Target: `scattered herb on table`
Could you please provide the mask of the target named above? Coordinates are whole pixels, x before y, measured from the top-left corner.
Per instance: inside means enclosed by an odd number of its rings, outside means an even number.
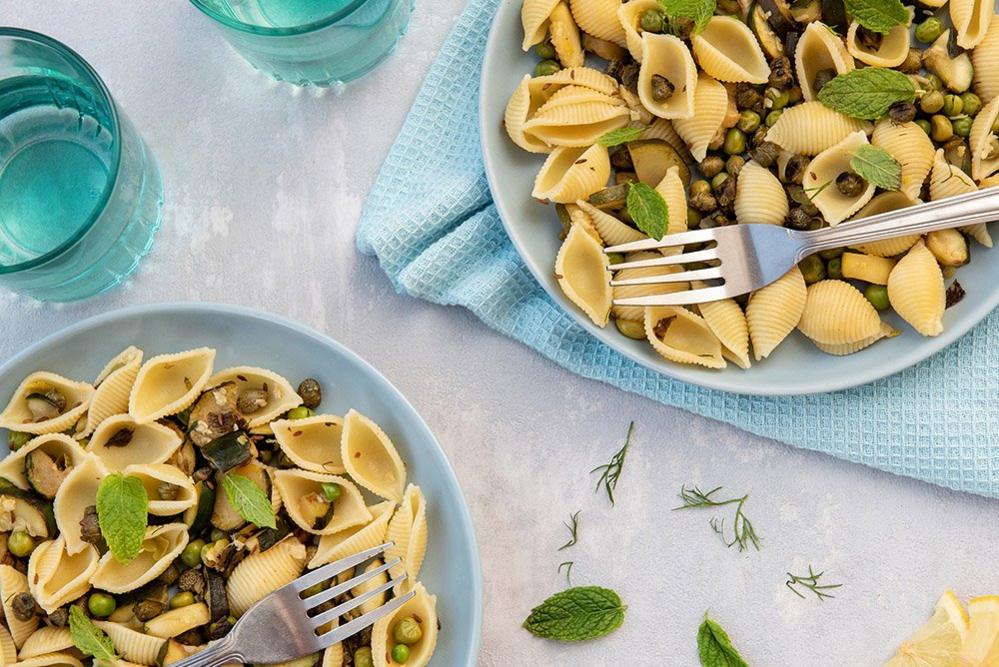
[[[578,542],[578,535],[579,517],[581,513],[581,509],[570,516],[569,522],[563,522],[563,525],[566,527],[570,534],[570,539],[557,550],[560,551],[573,546]]]
[[[805,596],[801,591],[795,588],[799,586],[810,591],[820,600],[836,597],[827,591],[839,588],[843,584],[823,584],[819,583],[820,578],[824,575],[824,572],[815,572],[810,564],[808,567],[808,575],[795,575],[790,572],[787,573],[788,579],[785,584],[789,590],[799,597],[804,598]]]
[[[621,449],[614,455],[609,463],[597,467],[590,471],[591,474],[601,470],[601,476],[596,485],[596,492],[599,492],[602,485],[605,490],[612,506],[615,504],[614,493],[621,474],[627,453],[630,444],[634,426],[634,422],[630,422],[625,442]]]
[[[570,642],[587,640],[602,637],[616,630],[623,622],[626,608],[617,593],[612,590],[595,586],[571,588],[555,594],[533,609],[522,626],[536,636],[547,639]]]
[[[697,636],[698,654],[702,667],[748,667],[748,663],[742,657],[733,645],[726,631],[715,621],[711,619],[706,614],[699,628]]]
[[[736,509],[732,524],[732,539],[726,538],[724,524],[724,520],[714,516],[709,522],[711,527],[728,547],[737,546],[740,552],[746,550],[751,546],[759,551],[760,540],[753,525],[744,512],[745,504],[749,497],[748,493],[740,497],[725,499],[716,499],[716,494],[721,491],[723,487],[717,487],[707,492],[702,492],[696,485],[689,489],[685,486],[681,486],[680,497],[684,503],[673,510],[713,508],[736,504]]]
[[[566,561],[559,564],[557,572],[561,573],[563,569],[565,569],[565,573],[567,585],[571,585],[571,572],[574,565],[574,561]]]

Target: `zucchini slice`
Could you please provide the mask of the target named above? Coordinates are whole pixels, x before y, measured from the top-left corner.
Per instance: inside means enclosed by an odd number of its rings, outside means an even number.
[[[776,34],[769,24],[766,12],[757,1],[753,5],[749,13],[749,18],[748,22],[750,27],[753,31],[765,52],[770,59],[778,58],[784,55],[784,49],[781,38]]]
[[[202,454],[211,466],[221,473],[225,473],[231,469],[244,464],[251,458],[250,440],[242,431],[229,432],[211,441],[202,448]]]
[[[627,145],[638,179],[654,188],[661,182],[669,168],[675,166],[679,167],[679,175],[685,186],[689,185],[691,176],[689,168],[678,152],[666,141],[659,139],[631,141]]]

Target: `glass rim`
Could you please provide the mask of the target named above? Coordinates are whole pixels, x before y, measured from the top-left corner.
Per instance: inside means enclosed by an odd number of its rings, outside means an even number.
[[[98,87],[98,91],[105,99],[109,106],[114,127],[114,144],[113,159],[107,183],[101,195],[99,206],[95,206],[86,222],[80,226],[74,234],[55,248],[37,257],[12,265],[0,264],[0,275],[15,273],[40,266],[60,256],[79,241],[85,234],[91,230],[103,212],[117,183],[121,157],[121,126],[116,104],[103,80],[92,66],[81,56],[68,46],[56,39],[35,31],[0,25],[0,40],[7,38],[25,39],[53,49],[77,64],[94,79]]]
[[[361,6],[367,0],[354,0],[344,7],[327,16],[312,22],[295,26],[283,27],[267,27],[241,21],[217,11],[204,0],[189,0],[195,7],[210,18],[227,27],[243,32],[265,36],[294,36],[316,31],[328,27],[351,13]]]

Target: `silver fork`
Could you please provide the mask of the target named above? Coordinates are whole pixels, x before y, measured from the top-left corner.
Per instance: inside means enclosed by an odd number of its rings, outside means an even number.
[[[405,573],[367,592],[328,610],[309,616],[310,611],[400,563],[399,558],[306,598],[301,597],[304,591],[378,555],[391,546],[390,542],[326,565],[304,575],[273,592],[252,606],[233,627],[227,636],[211,644],[199,653],[174,663],[171,667],[212,667],[232,662],[251,663],[275,663],[293,660],[320,651],[357,633],[396,610],[416,595],[411,591],[330,631],[319,633],[321,627],[406,579]]]
[[[983,223],[999,219],[999,188],[992,188],[878,215],[816,231],[795,231],[778,225],[742,224],[666,235],[660,240],[648,239],[605,248],[605,253],[624,253],[674,247],[715,242],[714,247],[674,255],[614,264],[609,268],[614,272],[626,269],[671,266],[718,260],[717,266],[660,275],[611,280],[611,286],[663,284],[698,281],[723,281],[723,283],[665,294],[615,299],[613,304],[621,306],[659,306],[703,303],[737,296],[757,290],[777,280],[805,257],[823,250],[863,244],[885,239]]]

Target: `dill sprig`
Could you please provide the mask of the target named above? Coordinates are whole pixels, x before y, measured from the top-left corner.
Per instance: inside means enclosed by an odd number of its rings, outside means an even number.
[[[609,463],[597,467],[590,471],[591,474],[601,470],[601,476],[596,485],[596,493],[603,486],[610,501],[613,507],[615,503],[614,492],[621,474],[633,432],[634,422],[632,421],[629,426],[625,442],[622,448],[614,455]]]
[[[719,486],[706,492],[701,491],[696,485],[689,489],[683,484],[679,494],[683,504],[672,510],[697,509],[737,505],[732,524],[732,536],[730,540],[726,537],[724,519],[714,517],[708,522],[712,529],[722,540],[727,547],[738,546],[739,552],[747,550],[752,547],[759,551],[760,545],[760,539],[753,525],[744,512],[745,504],[749,497],[748,493],[740,497],[724,499],[719,499],[714,496],[723,489]]]
[[[561,573],[564,567],[565,571],[567,585],[571,585],[571,573],[574,563],[573,561],[566,561],[559,564],[557,572]]]
[[[805,598],[805,595],[794,586],[800,586],[812,592],[821,601],[827,598],[834,598],[835,596],[825,591],[838,588],[843,584],[820,584],[819,579],[824,575],[824,571],[815,573],[811,565],[809,565],[808,570],[809,574],[807,576],[801,575],[795,575],[789,572],[787,573],[788,579],[785,584],[794,594],[801,598]]]
[[[577,543],[578,537],[579,517],[581,513],[580,509],[570,516],[569,522],[563,522],[563,524],[570,533],[570,539],[557,550],[560,551],[573,546]]]

